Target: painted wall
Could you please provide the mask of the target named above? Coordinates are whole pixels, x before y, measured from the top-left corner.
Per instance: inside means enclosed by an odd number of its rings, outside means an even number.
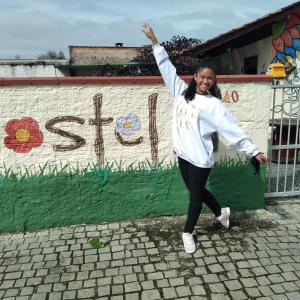
[[[115,79],[62,78],[55,81],[50,79],[25,81],[19,80],[0,80],[1,113],[0,122],[0,231],[23,230],[79,223],[86,223],[169,214],[186,214],[187,200],[187,192],[181,180],[172,150],[171,133],[171,112],[172,100],[163,84],[161,79]],[[238,209],[253,209],[263,207],[264,177],[262,172],[260,176],[254,175],[248,160],[237,159],[234,151],[221,139],[216,157],[219,161],[209,184],[210,188],[220,199],[222,203]],[[267,152],[268,122],[270,110],[271,91],[269,78],[260,77],[261,81],[242,81],[228,82],[230,78],[219,78],[224,102],[236,117],[240,125],[258,146],[262,152]],[[243,180],[238,183],[237,177]],[[234,189],[235,196],[231,197]]]
[[[48,61],[32,60],[0,60],[0,77],[59,77],[68,76],[68,73],[62,73],[59,69],[55,68],[55,64],[69,64],[69,60],[52,60]]]
[[[288,75],[288,82],[292,83],[295,82],[299,83],[300,57],[300,10],[292,14],[289,19],[279,22],[273,25],[273,30],[272,53],[272,62],[280,62],[285,64],[286,71]]]

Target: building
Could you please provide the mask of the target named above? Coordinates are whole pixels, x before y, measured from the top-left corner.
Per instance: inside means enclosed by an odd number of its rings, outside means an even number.
[[[283,62],[286,66],[288,72],[300,67],[300,0],[293,4],[273,12],[260,18],[208,40],[188,51],[184,54],[200,57],[212,57],[216,63],[218,74],[264,74],[271,63],[278,62]]]
[[[138,53],[139,47],[124,47],[122,43],[116,43],[114,47],[104,46],[69,46],[70,64],[68,65],[56,65],[57,68],[62,71],[67,69],[71,76],[93,76],[114,75],[114,72],[117,70],[122,73],[122,68],[125,76],[129,72],[131,68],[133,69],[138,67],[138,64],[134,60]]]

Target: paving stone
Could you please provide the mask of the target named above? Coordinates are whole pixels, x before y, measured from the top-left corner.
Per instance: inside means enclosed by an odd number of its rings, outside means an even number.
[[[106,278],[101,278],[97,279],[97,285],[99,286],[103,286],[110,285],[112,281],[112,277],[104,277]]]
[[[28,278],[26,282],[27,287],[28,286],[33,286],[31,285],[35,286],[40,285],[42,281],[42,278],[40,277],[31,277],[33,278]]]
[[[229,296],[228,296],[224,294],[211,294],[211,299],[214,300],[230,300]]]
[[[7,273],[4,278],[4,280],[20,279],[22,274],[22,272],[10,272],[12,273]]]
[[[78,290],[77,295],[78,299],[86,298],[90,298],[93,299],[95,295],[95,291],[94,288],[89,288],[87,289],[82,289]]]
[[[150,280],[155,280],[164,278],[164,276],[162,272],[153,272],[155,273],[151,273],[147,274],[147,279]]]
[[[206,274],[208,275],[203,275],[203,278],[204,282],[209,283],[213,283],[218,282],[220,281],[217,275],[215,274]]]
[[[286,293],[286,297],[290,300],[299,300],[300,298],[300,293],[299,291],[295,291],[295,292]]]
[[[102,285],[104,286],[100,286],[98,289],[98,296],[100,297],[110,295],[110,285]]]
[[[250,288],[245,288],[245,290],[249,297],[253,298],[257,298],[257,297],[261,296],[261,294],[258,288],[252,287]]]
[[[52,290],[52,284],[42,284],[43,285],[39,285],[37,288],[37,293],[50,293]],[[31,287],[32,289],[33,291],[33,287]]]
[[[163,273],[165,278],[173,278],[178,276],[177,270],[171,270],[169,271],[164,271]]]
[[[242,286],[238,280],[228,280],[230,281],[225,281],[224,283],[226,286],[230,291],[234,290],[238,290],[242,289]]]
[[[110,297],[110,300],[124,300],[124,296],[122,295],[118,295]]]
[[[176,290],[178,297],[182,297],[191,295],[191,291],[190,287],[186,286],[179,286],[175,288],[177,289]]]
[[[207,274],[207,271],[205,267],[198,267],[194,268],[194,274],[197,275],[203,275]]]
[[[288,300],[288,299],[285,294],[281,294],[279,295],[274,295],[272,296],[272,300]]]
[[[161,280],[156,280],[156,283],[159,288],[168,287],[170,286],[169,283],[170,282],[166,279],[159,279]]]
[[[274,294],[272,290],[267,286],[259,286],[258,289],[263,296],[272,296]]]
[[[60,283],[54,283],[53,286],[53,291],[65,291],[67,288],[66,284]]]
[[[20,293],[21,296],[25,296],[33,294],[34,288],[31,286],[27,287],[25,287],[21,288]]]
[[[257,281],[253,278],[240,278],[240,280],[243,286],[246,287],[254,287],[258,285]]]
[[[209,269],[211,273],[215,273],[224,272],[224,270],[222,266],[218,264],[211,264],[213,265],[209,265],[208,268]]]
[[[59,292],[53,292],[49,294],[49,296],[48,300],[61,300],[61,293]]]
[[[151,280],[147,280],[149,281],[145,281],[141,282],[142,289],[145,290],[150,290],[155,288],[154,286],[154,282]]]
[[[67,299],[77,299],[76,295],[76,291],[67,291],[63,293],[63,298],[64,300]]]
[[[112,285],[112,293],[113,295],[118,294],[123,294],[124,292],[124,288],[122,284],[118,285]]]
[[[17,295],[19,291],[18,289],[7,289],[5,292],[5,297],[13,297]]]
[[[90,274],[90,278],[95,278],[104,277],[104,271],[102,270],[94,270],[96,271],[91,271]],[[108,276],[109,276],[107,273],[105,274]],[[88,274],[88,273],[89,272],[85,273]]]
[[[45,293],[41,293],[43,294],[32,294],[31,299],[32,300],[46,300],[46,298],[47,294]]]
[[[128,283],[124,284],[125,289],[125,293],[129,293],[139,291],[141,290],[141,287],[139,283],[138,282],[134,282],[132,283]]]
[[[208,286],[211,292],[214,293],[226,293],[226,289],[224,285],[222,284],[224,283],[212,283],[214,284],[209,284]]]
[[[163,293],[163,299],[173,299],[177,297],[176,291],[175,288],[171,287],[169,288],[164,288],[162,289]]]
[[[89,279],[91,280],[87,280],[83,282],[83,286],[84,288],[95,287],[96,285],[96,279]]]
[[[113,278],[112,276],[113,284],[122,284],[126,281],[125,280],[124,276],[120,275],[119,276],[115,276]]]
[[[18,296],[14,298],[16,299],[14,300],[29,300],[29,296]]]
[[[232,296],[232,299],[237,300],[243,300],[248,299],[248,295],[247,297],[244,292],[241,290],[238,290],[234,291],[230,291],[230,295]]]
[[[230,255],[230,256],[232,260],[243,260],[244,258],[244,257],[241,253],[237,252],[233,252],[228,254]]]
[[[158,290],[153,289],[151,290],[147,290],[142,292],[141,297],[142,300],[150,300],[161,299],[161,298],[160,294]]]
[[[130,293],[125,295],[125,300],[141,300],[139,298],[139,294],[137,293]]]
[[[201,285],[193,285],[195,286],[191,286],[191,289],[194,295],[206,295],[206,292],[203,286]]]
[[[281,273],[281,277],[282,275],[284,279],[286,281],[293,281],[297,280],[297,278],[295,274],[293,273],[295,272],[285,272]]]
[[[300,290],[300,289],[295,283],[291,282],[285,282],[281,284],[286,291],[290,292]]]
[[[202,281],[200,277],[192,277],[188,279],[187,280],[188,284],[191,286],[195,285],[199,285],[202,284]]]
[[[279,274],[273,274],[268,276],[267,276],[270,281],[275,284],[278,283],[284,282],[285,281],[283,277]]]
[[[184,278],[180,278],[180,277],[178,278],[171,278],[170,277],[169,282],[171,286],[175,286],[184,285]]]

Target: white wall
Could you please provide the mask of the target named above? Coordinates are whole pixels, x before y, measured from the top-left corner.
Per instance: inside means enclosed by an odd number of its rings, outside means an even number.
[[[69,75],[62,72],[57,68],[55,68],[55,65],[60,64],[66,65],[70,62],[67,60],[52,60],[48,61],[32,60],[0,60],[0,77],[63,77]]]
[[[100,93],[104,96],[101,112],[103,118],[113,117],[113,122],[103,126],[104,154],[106,161],[124,161],[125,165],[149,159],[151,162],[151,154],[149,134],[149,117],[148,96],[158,92],[157,107],[158,155],[159,161],[163,160],[168,161],[174,159],[171,137],[171,112],[172,100],[163,84],[151,84],[95,85],[87,84],[85,85],[56,85],[34,86],[0,86],[1,105],[0,124],[0,169],[3,164],[14,169],[43,165],[47,162],[51,164],[68,163],[75,166],[79,164],[86,165],[91,162],[96,162],[96,157],[94,144],[96,135],[96,127],[89,124],[89,119],[95,118],[95,110],[93,102],[94,95]],[[252,138],[262,152],[267,152],[268,128],[271,94],[270,82],[260,82],[242,83],[224,83],[220,85],[225,103],[234,114],[243,130]],[[13,119],[21,119],[29,116],[38,122],[39,128],[43,135],[43,143],[27,153],[18,153],[6,147],[3,140],[8,135],[5,130],[7,122]],[[73,122],[66,122],[55,125],[56,127],[73,133],[80,136],[86,140],[86,145],[76,150],[61,152],[54,151],[53,146],[60,144],[67,145],[74,143],[69,139],[48,131],[45,127],[46,122],[58,116],[75,116],[84,119],[83,125]],[[124,138],[130,140],[143,136],[144,140],[141,144],[133,146],[125,146],[119,143],[114,134],[117,119],[131,113],[136,114],[141,123],[141,128],[131,136],[124,136]],[[235,153],[231,147],[222,146],[216,156],[219,157]],[[234,103],[232,95],[238,95],[238,101]]]

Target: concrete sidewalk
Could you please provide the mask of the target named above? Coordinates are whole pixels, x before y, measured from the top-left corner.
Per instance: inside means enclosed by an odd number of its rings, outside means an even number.
[[[266,210],[232,214],[230,229],[224,230],[211,215],[202,215],[197,228],[198,251],[192,255],[184,253],[180,235],[186,217],[167,217],[117,223],[94,225],[80,225],[26,233],[0,235],[0,299],[37,300],[79,299],[110,299],[114,300],[157,299],[211,299],[215,300],[238,299],[300,299],[300,200],[291,200],[268,203]],[[98,241],[108,242],[104,248]]]

